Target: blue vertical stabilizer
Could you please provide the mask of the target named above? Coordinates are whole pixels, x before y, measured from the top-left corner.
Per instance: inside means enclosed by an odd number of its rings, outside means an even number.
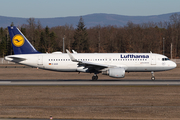
[[[17,27],[13,26],[11,27],[10,25],[8,28],[10,37],[11,39],[12,47],[13,45],[14,54],[34,54],[39,53],[32,45],[27,39],[21,32]]]

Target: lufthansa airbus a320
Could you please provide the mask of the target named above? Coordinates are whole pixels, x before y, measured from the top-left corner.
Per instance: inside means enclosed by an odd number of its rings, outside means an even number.
[[[6,60],[29,66],[36,67],[43,69],[56,71],[63,72],[77,72],[94,73],[93,77],[92,75],[92,80],[98,80],[98,78],[97,74],[102,73],[103,75],[107,75],[111,77],[117,78],[121,78],[125,77],[125,72],[151,72],[152,76],[150,79],[155,80],[154,72],[161,71],[165,71],[173,69],[176,67],[176,63],[170,60],[166,56],[159,54],[151,53],[78,53],[73,50],[73,53],[71,53],[67,50],[66,49],[67,53],[58,52],[50,53],[41,53],[36,50],[31,44],[28,40],[21,32],[17,27],[13,26],[12,27],[8,27],[9,33],[11,40],[14,52],[14,55],[10,55],[5,57],[5,61]]]

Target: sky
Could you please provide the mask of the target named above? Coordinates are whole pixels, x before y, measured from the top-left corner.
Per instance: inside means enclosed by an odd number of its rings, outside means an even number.
[[[117,15],[138,16],[142,16],[157,15],[175,12],[180,12],[180,0],[0,0],[0,16],[17,17],[28,18],[32,17],[37,18],[51,18],[58,17],[77,16],[81,16],[89,14],[98,13],[117,14]]]

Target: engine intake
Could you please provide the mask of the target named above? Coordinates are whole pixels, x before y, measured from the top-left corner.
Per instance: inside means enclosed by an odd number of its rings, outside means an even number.
[[[125,69],[124,68],[120,68],[116,67],[118,68],[110,68],[104,71],[102,71],[102,74],[105,75],[109,75],[110,77],[119,78],[123,78],[125,75]]]

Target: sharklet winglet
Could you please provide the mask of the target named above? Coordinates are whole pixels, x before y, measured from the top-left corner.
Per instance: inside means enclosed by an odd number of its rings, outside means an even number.
[[[72,62],[73,61],[74,62],[80,62],[76,60],[78,59],[75,59],[73,55],[66,49],[66,51],[69,56]]]

